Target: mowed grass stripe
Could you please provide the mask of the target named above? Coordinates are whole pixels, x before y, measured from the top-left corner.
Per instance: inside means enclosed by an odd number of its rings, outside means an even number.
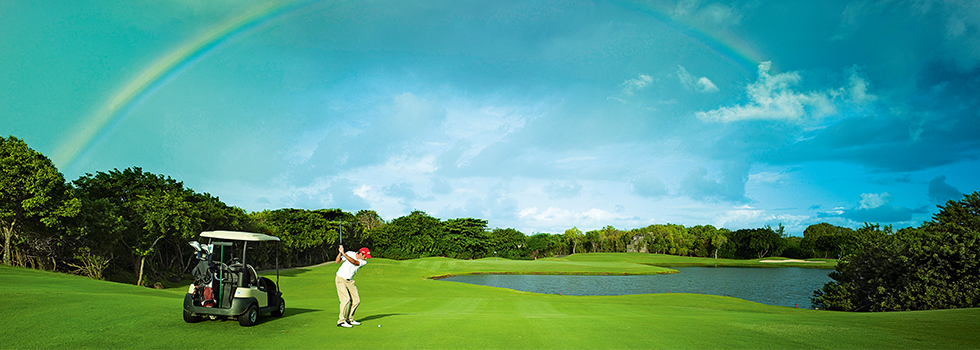
[[[233,321],[210,321],[187,325],[181,318],[181,302],[187,287],[158,290],[26,269],[0,267],[0,310],[6,311],[0,323],[1,348],[195,348],[199,347],[291,349],[348,347],[375,348],[819,348],[980,348],[980,309],[864,314],[818,311],[764,305],[729,297],[680,293],[614,296],[567,296],[539,294],[428,279],[432,276],[480,272],[581,273],[662,273],[671,269],[645,263],[690,263],[682,258],[640,254],[590,254],[533,261],[483,260],[467,261],[433,258],[404,261],[373,259],[355,277],[363,302],[357,316],[364,324],[349,330],[335,327],[338,311],[334,277],[336,265],[281,271],[280,281],[287,303],[286,317],[263,316],[255,327],[243,328]]]

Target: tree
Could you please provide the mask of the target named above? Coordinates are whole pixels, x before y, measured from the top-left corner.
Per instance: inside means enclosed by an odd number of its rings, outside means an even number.
[[[674,255],[685,256],[689,255],[692,245],[694,242],[689,232],[683,225],[671,224],[664,225],[667,232],[667,240],[669,253]]]
[[[583,238],[583,234],[580,230],[575,227],[565,230],[563,235],[566,239],[572,246],[571,254],[575,254],[578,245]]]
[[[616,240],[616,252],[627,252],[630,244],[632,240],[632,234],[628,231],[617,230],[615,238]]]
[[[145,263],[148,255],[153,254],[158,243],[164,238],[173,237],[180,241],[188,241],[201,232],[201,213],[192,203],[188,202],[184,191],[160,191],[152,194],[139,196],[133,206],[137,215],[142,218],[144,225],[136,238],[136,242],[133,247],[134,251],[140,258],[137,285],[143,285],[143,275]]]
[[[958,201],[948,201],[932,219],[918,228],[905,228],[892,235],[890,228],[867,224],[856,233],[859,248],[853,253],[844,256],[830,275],[833,281],[814,293],[813,304],[830,310],[868,311],[919,310],[979,307],[980,303],[980,192],[975,192]]]
[[[0,137],[0,232],[4,236],[3,255],[3,263],[11,266],[14,238],[26,239],[24,229],[28,227],[35,227],[39,229],[57,229],[64,219],[74,217],[80,208],[80,202],[73,194],[63,178],[49,158],[29,148],[25,142],[10,135],[9,139]]]
[[[825,222],[808,226],[804,231],[804,236],[800,243],[800,249],[813,257],[818,257],[829,258],[834,257],[838,258],[846,254],[849,249],[855,248],[855,242],[854,231],[849,228],[835,226]]]
[[[774,230],[768,226],[762,228],[752,229],[743,229],[737,230],[728,234],[728,243],[721,247],[717,255],[727,258],[745,259],[760,258],[779,255],[785,247],[785,243],[781,233],[783,231],[781,224],[779,230]]]
[[[554,249],[553,254],[556,256],[564,254],[567,250],[569,242],[562,234],[555,234],[550,236],[553,243]]]
[[[839,234],[832,234],[830,235],[822,235],[813,240],[812,247],[812,251],[819,254],[818,256],[825,258],[840,258],[845,254],[843,252],[846,241],[849,237]]]
[[[718,257],[718,250],[728,242],[728,237],[722,232],[718,231],[712,235],[711,240],[711,245],[714,250],[714,258],[717,259]]]
[[[75,273],[85,275],[94,279],[104,279],[104,273],[116,257],[117,249],[122,231],[126,229],[125,219],[120,212],[118,207],[114,205],[106,198],[89,198],[87,192],[75,190],[81,202],[81,208],[78,214],[67,224],[74,233],[73,249],[76,262],[68,262],[69,266],[75,267]]]
[[[621,231],[610,225],[605,227],[599,231],[600,237],[600,250],[606,252],[625,252],[627,242],[624,241],[625,232]]]
[[[601,237],[602,239],[601,232],[597,230],[590,230],[585,233],[585,242],[589,243],[589,247],[591,248],[591,252],[598,252],[600,247]]]
[[[443,233],[443,227],[439,219],[431,216],[420,210],[416,210],[409,215],[397,218],[388,223],[373,230],[369,231],[368,237],[374,245],[372,253],[377,252],[378,256],[395,259],[407,259],[434,256],[439,253],[436,243],[438,239]]]
[[[190,258],[191,251],[186,242],[203,230],[233,230],[251,227],[250,220],[241,209],[229,207],[216,198],[206,194],[198,194],[170,177],[144,172],[141,168],[133,167],[121,171],[117,169],[83,176],[73,182],[77,194],[83,201],[86,210],[91,210],[76,221],[78,231],[84,234],[79,240],[99,253],[90,253],[95,262],[108,255],[110,259],[117,253],[129,257],[137,284],[142,284],[148,269],[152,276],[179,278],[186,266],[178,262],[184,257]],[[161,276],[161,272],[168,272],[171,276]],[[107,244],[93,248],[92,244]]]
[[[565,238],[561,235],[554,235],[546,233],[537,233],[527,238],[527,246],[532,258],[536,259],[540,257],[545,257],[549,255],[555,255],[565,248]]]
[[[198,209],[202,217],[202,231],[227,230],[257,231],[251,219],[243,209],[225,204],[218,198],[206,193],[201,194],[190,192],[187,200],[193,203]]]
[[[439,248],[443,250],[444,255],[452,258],[461,259],[465,259],[482,258],[489,247],[490,236],[486,229],[488,221],[484,220],[469,218],[458,218],[445,221],[443,225],[444,234],[440,237]]]
[[[382,218],[376,211],[372,210],[361,210],[356,213],[355,217],[358,221],[363,227],[367,231],[375,229],[385,224],[385,222]]]
[[[755,252],[758,258],[762,258],[768,256],[780,255],[784,247],[782,233],[784,229],[782,225],[780,225],[778,230],[774,230],[767,225],[766,227],[760,229],[750,230],[749,242],[748,243],[750,249]]]
[[[669,247],[670,233],[665,225],[650,225],[644,229],[645,233],[645,244],[649,253],[664,254],[669,253]]]
[[[694,240],[691,253],[695,256],[702,257],[710,256],[712,247],[711,242],[716,233],[716,229],[710,225],[699,225],[688,228],[688,232],[693,239]]]
[[[797,236],[789,236],[784,238],[785,248],[781,255],[784,257],[795,259],[804,259],[809,258],[809,255],[804,252],[800,249],[800,243],[803,237]]]
[[[527,259],[527,236],[515,229],[511,228],[497,228],[492,230],[490,235],[491,239],[491,247],[500,257],[510,259]]]
[[[846,311],[880,311],[875,308],[876,295],[889,289],[882,284],[888,281],[897,281],[902,273],[898,272],[901,248],[897,245],[889,225],[883,228],[878,225],[865,224],[859,231],[868,231],[873,232],[863,236],[869,238],[863,242],[864,249],[853,256],[847,256],[839,260],[834,272],[828,275],[834,280],[815,292],[812,299],[815,307],[831,310]]]
[[[253,213],[252,217],[263,232],[280,238],[284,251],[281,257],[281,263],[286,266],[311,265],[331,260],[332,254],[336,254],[336,247],[339,231],[339,220],[341,215],[332,210],[279,209],[278,210]]]

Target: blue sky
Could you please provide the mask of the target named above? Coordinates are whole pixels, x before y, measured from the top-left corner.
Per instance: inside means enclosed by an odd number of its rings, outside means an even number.
[[[707,224],[734,229],[783,224],[793,236],[819,221],[853,228],[872,221],[904,228],[930,219],[937,205],[980,189],[980,7],[976,1],[418,1],[83,1],[60,2],[0,1],[0,134],[17,136],[52,159],[70,181],[86,173],[135,167],[172,177],[248,211],[284,208],[374,210],[389,220],[418,209],[440,218],[473,217],[489,220],[489,227],[512,227],[526,233],[597,229],[609,225],[625,230],[657,223]]]

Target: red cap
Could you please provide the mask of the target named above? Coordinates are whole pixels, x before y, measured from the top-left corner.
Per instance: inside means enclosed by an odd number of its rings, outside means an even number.
[[[368,248],[364,247],[362,248],[360,248],[359,252],[367,258],[372,258],[372,257]]]

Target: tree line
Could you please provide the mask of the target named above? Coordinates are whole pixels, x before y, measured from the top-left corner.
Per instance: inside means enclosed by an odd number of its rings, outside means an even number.
[[[980,195],[975,193],[958,202],[949,201],[932,220],[917,228],[906,228],[893,233],[890,227],[868,224],[856,230],[824,223],[808,226],[801,237],[785,235],[783,226],[732,230],[706,225],[657,224],[623,231],[611,226],[584,232],[574,227],[557,234],[535,233],[529,235],[512,228],[488,228],[488,221],[474,218],[438,219],[418,210],[387,222],[371,209],[352,213],[337,209],[277,209],[250,213],[226,204],[210,194],[196,192],[168,176],[149,173],[138,167],[84,175],[68,183],[50,160],[14,136],[0,139],[0,230],[4,264],[79,274],[95,278],[147,285],[155,281],[180,282],[192,266],[194,253],[188,242],[199,239],[201,231],[236,230],[266,233],[281,238],[279,247],[264,245],[249,253],[249,262],[261,269],[272,267],[276,261],[284,267],[313,265],[333,260],[341,234],[346,247],[369,246],[376,257],[403,259],[440,256],[458,259],[500,258],[527,259],[591,252],[638,252],[714,258],[751,259],[773,256],[840,259],[831,283],[815,293],[814,305],[833,310],[874,311],[977,306],[980,301],[980,258]]]
[[[536,233],[529,235],[512,228],[489,228],[486,220],[472,218],[438,219],[419,210],[387,222],[374,211],[367,210],[351,213],[338,209],[279,209],[248,213],[206,193],[198,193],[167,176],[147,172],[138,167],[86,174],[68,183],[47,156],[33,150],[22,140],[12,137],[0,139],[0,231],[3,236],[3,264],[76,273],[99,279],[108,278],[144,285],[146,281],[179,281],[191,266],[193,251],[187,242],[198,239],[201,231],[236,230],[259,232],[279,237],[281,241],[277,258],[265,248],[259,248],[251,260],[263,267],[270,267],[278,257],[281,266],[307,266],[333,260],[341,233],[348,246],[370,246],[376,256],[397,259],[442,256],[459,259],[495,257],[511,259],[532,259],[585,252],[643,252],[692,256],[731,258],[748,258],[779,255],[793,245],[784,234],[781,226],[775,230],[769,227],[733,231],[702,225],[691,227],[667,224],[622,231],[611,226],[585,232],[573,227],[560,234]],[[820,241],[813,250],[793,251],[800,256],[826,253],[822,250],[826,242]]]

